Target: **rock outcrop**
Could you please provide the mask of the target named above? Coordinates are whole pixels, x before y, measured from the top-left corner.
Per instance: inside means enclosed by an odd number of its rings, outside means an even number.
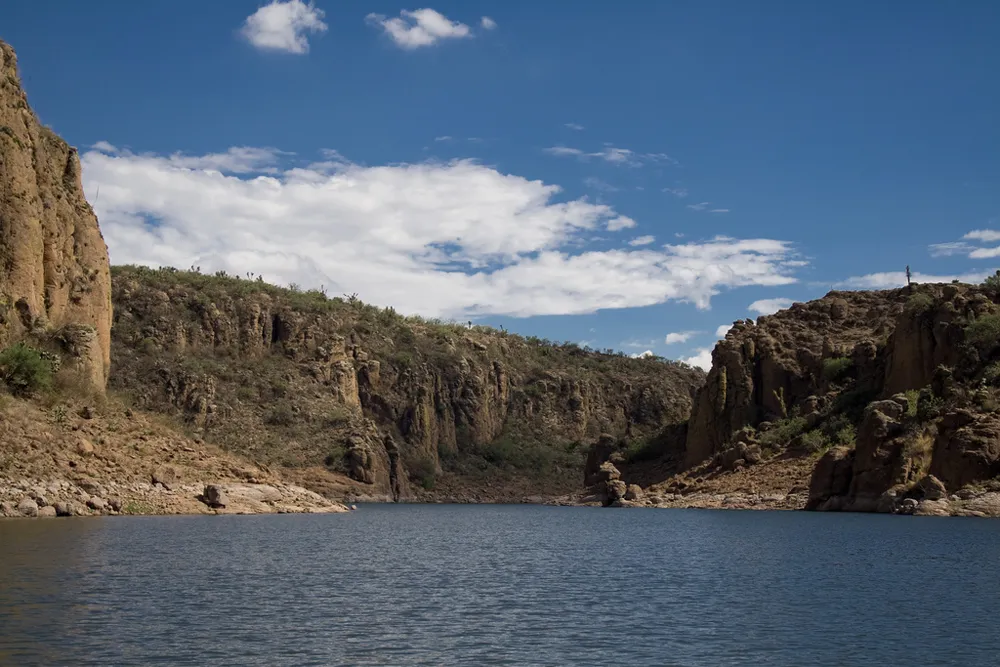
[[[695,401],[686,444],[685,467],[701,476],[726,476],[760,462],[763,474],[789,459],[816,460],[809,481],[808,509],[919,514],[976,514],[992,505],[984,501],[974,510],[968,503],[1000,490],[1000,292],[993,286],[946,285],[915,285],[905,289],[860,293],[832,292],[825,297],[752,322],[738,322],[713,352],[714,365]],[[693,494],[705,485],[678,480],[665,487]]]
[[[322,465],[359,483],[358,494],[429,498],[441,493],[500,498],[529,472],[535,494],[552,495],[577,487],[586,444],[605,434],[624,442],[648,439],[687,420],[693,393],[704,377],[701,371],[670,362],[632,358],[517,336],[484,327],[406,318],[356,301],[281,289],[253,280],[176,271],[115,267],[114,388],[134,396],[141,407],[180,416],[207,438],[258,460],[295,469]]]
[[[78,153],[50,129],[41,124],[29,106],[19,78],[15,53],[9,45],[0,41],[0,225],[0,348],[30,336],[44,339],[59,347],[78,367],[92,387],[104,391],[110,365],[111,288],[108,253],[94,213],[84,196]]]

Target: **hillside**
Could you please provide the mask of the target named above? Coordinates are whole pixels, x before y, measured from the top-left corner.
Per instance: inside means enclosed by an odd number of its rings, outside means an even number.
[[[170,415],[189,432],[259,462],[275,466],[314,489],[352,497],[485,500],[517,500],[565,493],[577,487],[587,447],[603,433],[639,447],[684,435],[680,428],[690,412],[693,393],[703,380],[703,372],[676,363],[584,350],[573,344],[558,345],[480,326],[421,320],[362,303],[354,297],[328,297],[321,292],[279,288],[247,278],[135,267],[113,268],[114,307],[112,389],[143,409]]]
[[[879,292],[832,292],[823,298],[757,320],[737,323],[713,351],[713,367],[697,396],[688,428],[682,464],[660,468],[660,480],[647,485],[645,503],[666,506],[780,507],[871,512],[1000,515],[1000,279],[995,278],[978,287],[961,284],[930,284]],[[650,471],[620,466],[627,482]]]

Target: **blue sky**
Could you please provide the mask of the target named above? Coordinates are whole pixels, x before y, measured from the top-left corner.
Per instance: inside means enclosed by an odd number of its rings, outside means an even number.
[[[1000,4],[993,2],[826,3],[772,2],[557,3],[444,1],[425,6],[372,2],[287,3],[107,0],[99,3],[53,2],[0,4],[0,36],[16,48],[29,101],[43,120],[83,152],[85,187],[99,214],[113,260],[258,272],[274,282],[320,285],[408,312],[496,324],[527,334],[704,361],[720,326],[794,300],[816,299],[834,286],[893,287],[908,263],[919,276],[975,278],[1000,266],[1000,175]]]

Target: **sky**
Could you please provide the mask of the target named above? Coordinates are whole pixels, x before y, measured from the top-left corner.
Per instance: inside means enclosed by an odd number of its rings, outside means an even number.
[[[487,324],[549,339],[709,364],[712,345],[732,324],[840,289],[890,288],[904,284],[908,264],[916,281],[980,281],[1000,264],[1000,3],[989,1],[893,3],[701,0],[541,3],[522,1],[441,0],[425,6],[378,1],[103,1],[51,0],[45,3],[0,3],[0,37],[15,47],[29,101],[41,119],[81,151],[85,190],[99,217],[112,262],[218,270],[359,297],[404,313]]]

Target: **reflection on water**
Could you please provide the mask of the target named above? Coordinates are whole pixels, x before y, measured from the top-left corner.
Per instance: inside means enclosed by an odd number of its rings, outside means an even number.
[[[234,517],[136,517],[0,522],[0,665],[573,665],[851,665],[995,665],[1000,645],[1000,525],[999,521],[792,513],[637,510],[620,511],[520,506],[367,506],[349,515]]]

